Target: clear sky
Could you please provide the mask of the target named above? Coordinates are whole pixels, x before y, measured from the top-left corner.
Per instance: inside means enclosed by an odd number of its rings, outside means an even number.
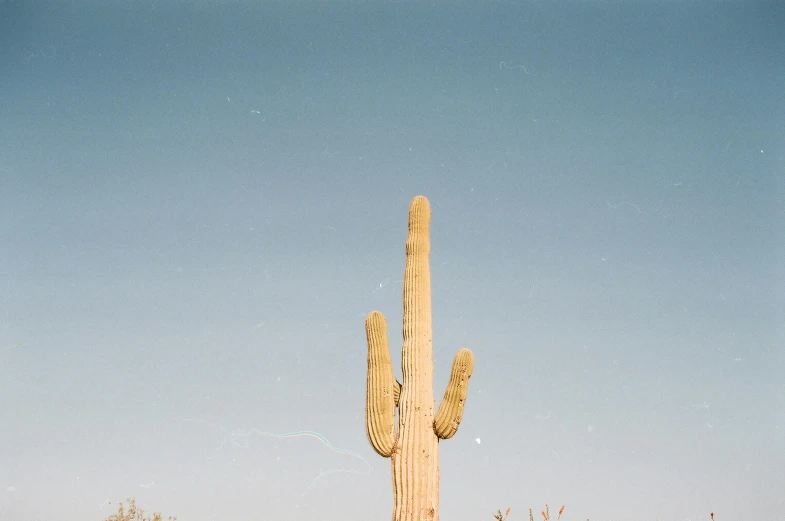
[[[101,521],[128,495],[144,508],[191,521],[391,519],[391,463],[376,455],[366,438],[364,422],[366,363],[364,315],[377,308],[387,315],[398,378],[407,207],[418,193],[431,199],[435,393],[440,400],[455,350],[469,346],[477,358],[463,422],[455,438],[441,442],[441,518],[446,521],[492,521],[492,512],[510,506],[510,521],[566,504],[563,520],[702,520],[781,519],[785,486],[785,9],[781,2],[467,2],[461,3],[124,1],[48,3],[5,0],[0,5],[0,513],[2,521]]]

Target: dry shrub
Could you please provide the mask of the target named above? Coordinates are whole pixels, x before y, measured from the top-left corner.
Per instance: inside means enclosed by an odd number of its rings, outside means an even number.
[[[127,498],[128,504],[127,509],[121,501],[119,506],[118,513],[109,516],[103,521],[162,521],[164,517],[159,513],[153,513],[151,517],[147,517],[142,509],[137,506],[134,498]],[[176,517],[169,516],[167,521],[176,521]]]

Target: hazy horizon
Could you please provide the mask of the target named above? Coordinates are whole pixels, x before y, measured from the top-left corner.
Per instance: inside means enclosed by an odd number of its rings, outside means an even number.
[[[400,379],[402,281],[408,204],[419,193],[431,200],[435,397],[440,401],[456,349],[469,346],[477,357],[463,421],[454,438],[440,442],[442,520],[491,521],[494,511],[511,507],[510,521],[566,504],[562,520],[695,520],[777,519],[785,500],[785,271],[785,119],[785,7],[775,2],[678,2],[456,3],[159,1],[50,3],[0,2],[0,409],[0,521],[103,521],[129,495],[146,511],[178,516],[179,521],[305,519],[338,520],[390,519],[392,510],[391,462],[376,455],[366,438],[364,420],[366,361],[364,316],[377,309],[388,317],[393,364]]]

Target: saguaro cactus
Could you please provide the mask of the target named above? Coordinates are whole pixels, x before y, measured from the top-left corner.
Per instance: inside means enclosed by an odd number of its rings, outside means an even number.
[[[430,206],[426,197],[417,196],[410,203],[403,294],[404,306],[403,323],[402,384],[395,379],[388,345],[386,320],[379,311],[369,313],[365,323],[368,346],[366,428],[369,441],[380,456],[391,457],[394,499],[393,521],[438,521],[439,492],[438,439],[448,439],[456,433],[462,417],[467,393],[468,381],[473,371],[474,361],[472,351],[460,349],[454,358],[450,379],[438,412],[434,412],[430,270],[429,266],[430,244],[429,232]],[[397,428],[395,411],[398,407]]]

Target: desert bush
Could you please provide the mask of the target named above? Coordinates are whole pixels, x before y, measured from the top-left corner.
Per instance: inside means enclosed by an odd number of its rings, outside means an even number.
[[[151,517],[146,516],[143,510],[137,506],[134,498],[127,498],[128,504],[127,509],[122,502],[119,504],[118,513],[109,516],[103,521],[162,521],[164,517],[159,513],[153,513]],[[176,521],[177,518],[173,516],[169,516],[167,521]]]

